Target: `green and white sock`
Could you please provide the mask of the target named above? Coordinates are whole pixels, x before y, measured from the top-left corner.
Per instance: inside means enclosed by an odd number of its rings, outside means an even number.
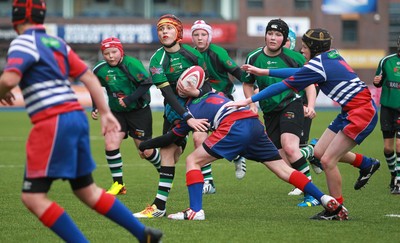
[[[156,171],[160,171],[161,165],[161,157],[159,151],[159,149],[154,149],[152,155],[151,155],[147,158],[145,159],[148,160],[151,164],[152,162],[153,166],[158,170]]]
[[[205,165],[201,168],[202,175],[203,174],[205,184],[207,182],[208,182],[214,186],[213,178],[212,173],[211,163],[209,163]]]
[[[122,168],[123,164],[121,154],[119,149],[115,149],[117,150],[107,151],[105,151],[106,155],[106,159],[114,182],[117,181],[121,184],[123,184],[123,173]]]
[[[163,210],[164,210],[166,206],[166,202],[168,198],[170,190],[171,190],[173,181],[174,179],[175,171],[175,167],[173,166],[174,167],[161,166],[159,175],[159,182],[157,194],[155,199],[153,203],[154,204],[156,205],[158,209]]]

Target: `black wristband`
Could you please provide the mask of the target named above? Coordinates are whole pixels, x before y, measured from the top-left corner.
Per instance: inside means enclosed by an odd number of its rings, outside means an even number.
[[[194,118],[193,117],[189,112],[185,112],[183,115],[183,119],[186,121],[190,119],[190,118]]]

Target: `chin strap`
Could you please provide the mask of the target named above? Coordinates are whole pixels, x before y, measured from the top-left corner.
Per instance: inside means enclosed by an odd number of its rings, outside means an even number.
[[[176,45],[177,44],[177,40],[174,41],[174,42],[169,45],[167,45],[163,44],[164,47],[169,48],[170,48]]]

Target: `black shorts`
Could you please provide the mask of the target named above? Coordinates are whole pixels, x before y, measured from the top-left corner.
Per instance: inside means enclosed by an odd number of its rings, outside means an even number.
[[[395,137],[400,138],[400,110],[398,109],[389,108],[384,106],[381,106],[380,117],[381,130],[384,138],[386,139]]]
[[[278,149],[282,148],[280,137],[282,133],[291,133],[301,138],[303,132],[304,116],[303,105],[301,100],[295,100],[286,106],[283,110],[274,112],[265,113],[263,117],[267,133],[270,139]]]
[[[23,186],[22,188],[22,192],[31,193],[46,193],[49,191],[52,184],[54,180],[56,180],[59,178],[51,178],[47,177],[37,178],[26,178],[26,176],[24,176]],[[68,179],[71,187],[73,191],[83,188],[90,185],[94,182],[92,175],[93,174],[89,174],[85,176],[84,176],[74,179]]]
[[[113,113],[119,122],[121,126],[121,131],[126,133],[126,139],[129,134],[130,137],[144,141],[150,139],[152,136],[152,113],[149,105],[145,107],[140,109],[133,110],[128,112],[113,112]]]
[[[312,119],[307,117],[305,117],[304,120],[302,136],[300,138],[300,147],[307,145],[308,143],[310,132],[312,121]]]

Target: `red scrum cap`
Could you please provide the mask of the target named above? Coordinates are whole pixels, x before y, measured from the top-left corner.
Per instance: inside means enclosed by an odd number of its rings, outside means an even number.
[[[12,23],[15,29],[17,25],[26,23],[39,24],[43,24],[44,22],[46,11],[46,5],[44,1],[45,0],[14,0],[12,6]]]
[[[103,52],[105,49],[110,48],[118,48],[121,53],[121,57],[122,55],[123,57],[124,53],[123,47],[121,42],[118,38],[114,37],[110,37],[105,39],[101,42],[101,51]]]

